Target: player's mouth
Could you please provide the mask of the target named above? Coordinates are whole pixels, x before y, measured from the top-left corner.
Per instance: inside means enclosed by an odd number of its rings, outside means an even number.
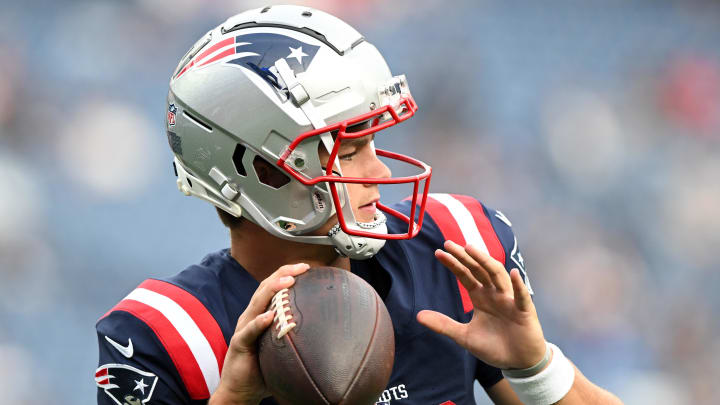
[[[374,216],[377,210],[376,204],[379,200],[379,198],[377,198],[366,204],[359,207],[359,211],[364,214],[366,214],[370,217]]]

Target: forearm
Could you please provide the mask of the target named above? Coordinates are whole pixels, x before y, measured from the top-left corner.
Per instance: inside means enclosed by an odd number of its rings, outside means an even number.
[[[571,361],[565,357],[561,350],[556,346],[548,343],[545,358],[532,367],[525,369],[514,369],[502,370],[508,387],[515,395],[504,395],[501,401],[497,402],[505,405],[520,403],[546,405],[553,403],[563,405],[586,404],[609,405],[622,403],[617,397],[589,381]],[[542,367],[541,372],[536,371]],[[517,401],[511,399],[517,397]]]
[[[218,390],[213,393],[211,397],[208,401],[208,405],[258,405],[260,401],[259,399],[249,399],[248,396],[243,395],[237,392],[233,392],[219,387]]]
[[[610,405],[623,404],[620,400],[611,393],[595,385],[584,376],[577,367],[574,367],[575,373],[573,383],[568,393],[561,399],[554,404],[559,405],[574,405],[578,404],[589,405]],[[504,379],[486,390],[493,403],[499,405],[522,405],[523,403],[518,397],[506,379]]]
[[[558,405],[573,405],[577,404],[592,405],[609,405],[622,404],[621,400],[611,393],[596,385],[586,378],[578,368],[574,366],[575,371],[575,375],[572,387],[568,393],[561,400],[556,403]]]

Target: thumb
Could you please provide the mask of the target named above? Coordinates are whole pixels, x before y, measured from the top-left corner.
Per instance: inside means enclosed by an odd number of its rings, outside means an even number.
[[[234,348],[242,352],[251,352],[255,350],[256,339],[272,324],[274,313],[275,312],[271,310],[257,316],[237,333],[237,344]]]
[[[441,313],[429,310],[423,310],[418,313],[417,318],[418,322],[424,326],[437,333],[448,337],[452,339],[457,343],[464,347],[464,339],[467,325],[460,323]]]

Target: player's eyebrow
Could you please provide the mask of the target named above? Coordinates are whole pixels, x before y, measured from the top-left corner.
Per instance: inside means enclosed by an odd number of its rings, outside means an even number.
[[[374,139],[375,133],[358,138],[348,139],[344,139],[342,142],[342,146],[349,147],[361,147],[365,145]],[[347,127],[346,133],[352,133],[361,131],[370,127],[370,120],[352,125]],[[338,131],[337,130],[330,132],[335,140]]]
[[[371,134],[358,138],[350,139],[346,139],[342,141],[342,146],[357,147],[361,147],[367,144],[373,140],[374,140],[374,135],[376,134]]]

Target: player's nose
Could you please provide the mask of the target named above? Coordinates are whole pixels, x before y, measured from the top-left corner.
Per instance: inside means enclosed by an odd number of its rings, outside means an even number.
[[[368,163],[366,176],[370,178],[390,178],[392,175],[390,168],[383,162],[379,159],[377,155],[374,155],[371,161]],[[366,184],[366,186],[376,185],[374,184]]]

